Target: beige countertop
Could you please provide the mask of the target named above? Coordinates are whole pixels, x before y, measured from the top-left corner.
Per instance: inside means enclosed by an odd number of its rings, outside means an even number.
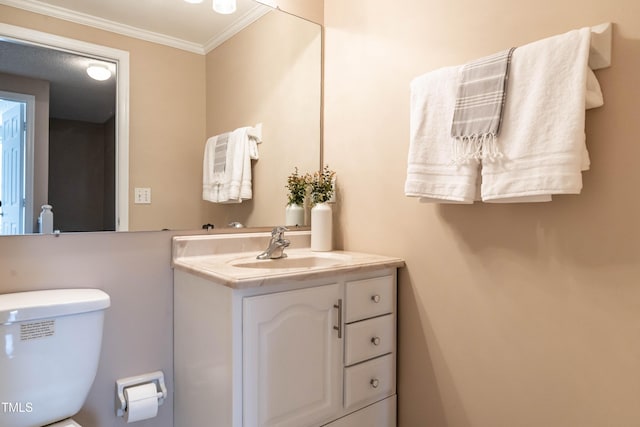
[[[175,269],[187,272],[213,281],[218,284],[237,289],[264,286],[270,284],[281,283],[285,279],[294,281],[310,279],[316,279],[341,273],[359,272],[373,269],[396,268],[404,266],[404,261],[399,258],[364,253],[340,251],[314,252],[307,247],[289,249],[285,251],[287,258],[271,260],[257,260],[256,256],[261,250],[224,253],[220,248],[205,255],[203,251],[190,252],[184,248],[189,242],[185,236],[174,239],[174,253],[172,264]]]

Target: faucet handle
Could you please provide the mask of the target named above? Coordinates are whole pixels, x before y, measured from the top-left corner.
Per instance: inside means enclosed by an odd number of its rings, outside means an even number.
[[[284,226],[277,226],[272,229],[272,238],[278,239],[278,240],[282,239],[285,231],[289,231],[289,229]]]

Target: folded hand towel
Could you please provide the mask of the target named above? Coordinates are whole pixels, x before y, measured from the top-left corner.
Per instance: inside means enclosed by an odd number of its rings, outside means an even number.
[[[503,158],[496,162],[484,162],[482,169],[482,201],[514,200],[514,198],[558,194],[578,194],[582,187],[581,171],[588,168],[588,154],[586,150],[584,127],[587,102],[598,104],[598,95],[587,97],[587,81],[594,92],[600,93],[597,83],[588,69],[588,59],[590,40],[590,28],[585,28],[518,47],[513,55],[508,83],[508,99],[505,106],[500,141]]]
[[[411,84],[410,135],[410,144],[408,158],[407,176],[405,184],[405,195],[412,197],[420,197],[423,202],[430,201],[464,203],[473,203],[476,193],[476,180],[478,173],[478,162],[474,160],[464,164],[456,165],[452,156],[454,139],[451,135],[451,124],[454,111],[457,88],[461,67],[446,67],[425,74],[414,79]]]
[[[515,47],[474,61],[464,65],[461,72],[451,130],[451,134],[455,138],[454,147],[454,160],[458,163],[474,159],[494,160],[501,156],[496,143],[496,139],[499,134],[503,108],[506,97],[506,85],[512,53]]]
[[[253,127],[248,127],[249,145],[249,153],[251,160],[259,160],[258,144],[262,143],[262,127],[263,127],[262,123],[258,123]]]
[[[586,93],[585,108],[586,110],[599,107],[603,105],[604,101],[600,86],[596,76],[594,72],[589,68],[587,68],[587,82]]]
[[[252,198],[252,182],[251,159],[258,159],[257,142],[254,136],[250,136],[251,127],[243,127],[228,133],[209,138],[205,147],[205,152],[203,168],[203,199],[209,201],[217,203],[238,203]]]

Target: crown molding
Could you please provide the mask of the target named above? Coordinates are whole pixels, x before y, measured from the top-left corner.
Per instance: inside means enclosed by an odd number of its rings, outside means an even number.
[[[208,53],[232,37],[243,29],[251,24],[272,10],[271,8],[259,5],[256,5],[232,24],[226,28],[223,32],[209,40],[203,47],[204,53]]]
[[[147,41],[168,46],[198,54],[206,54],[204,46],[197,43],[187,41],[162,34],[141,29],[90,15],[51,5],[35,0],[0,0],[0,4],[25,10],[80,24]],[[236,33],[232,33],[229,37]]]

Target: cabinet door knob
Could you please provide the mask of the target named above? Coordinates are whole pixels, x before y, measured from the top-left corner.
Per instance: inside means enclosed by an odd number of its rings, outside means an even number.
[[[375,378],[373,379],[371,379],[370,384],[372,387],[373,388],[378,388],[379,384],[379,380]]]
[[[379,345],[381,341],[380,337],[372,337],[371,339],[371,343],[376,346],[378,346]]]
[[[371,300],[375,303],[379,303],[381,299],[380,295],[373,295],[371,298]]]

